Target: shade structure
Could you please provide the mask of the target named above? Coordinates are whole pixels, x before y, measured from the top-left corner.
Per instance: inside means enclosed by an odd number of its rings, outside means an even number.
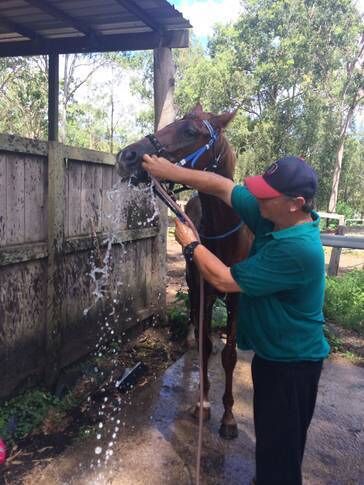
[[[188,46],[190,24],[167,0],[1,0],[0,5],[0,57],[36,55],[64,54],[71,53],[144,50],[162,47],[178,48]]]

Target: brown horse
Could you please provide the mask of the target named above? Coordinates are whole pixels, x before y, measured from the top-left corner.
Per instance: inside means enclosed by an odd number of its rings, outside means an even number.
[[[173,162],[181,160],[205,145],[211,140],[211,127],[217,136],[211,147],[195,162],[194,168],[201,170],[210,170],[225,177],[232,179],[236,161],[235,155],[222,132],[236,113],[224,113],[219,115],[203,112],[201,105],[197,104],[195,108],[181,119],[174,122],[160,130],[154,135],[146,137],[122,150],[117,157],[119,174],[132,174],[138,181],[146,179],[141,166],[143,153],[151,154],[156,153],[166,157]],[[228,266],[246,258],[251,244],[251,235],[246,227],[241,225],[240,219],[236,212],[214,196],[199,193],[197,198],[193,198],[187,205],[187,214],[191,217],[197,228],[203,244]],[[233,373],[237,358],[236,349],[236,322],[239,293],[226,294],[227,322],[227,339],[222,354],[222,363],[226,374],[225,392],[223,397],[224,411],[219,434],[226,439],[237,437],[237,426],[232,410],[234,401],[232,391]],[[214,302],[220,293],[205,281],[203,350],[204,402],[203,414],[205,419],[210,418],[210,406],[208,400],[209,383],[208,376],[208,360],[212,350],[212,344],[210,339],[212,311]],[[186,263],[186,278],[189,290],[190,306],[190,318],[195,327],[195,335],[198,328],[200,294],[199,289],[199,276],[197,268],[194,263]],[[194,412],[197,418],[198,404]],[[202,120],[208,120],[207,126]]]

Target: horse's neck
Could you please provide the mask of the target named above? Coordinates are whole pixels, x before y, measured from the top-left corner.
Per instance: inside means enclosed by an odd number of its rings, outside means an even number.
[[[200,203],[201,201],[202,217],[201,222],[203,226],[204,230],[208,231],[208,234],[215,234],[224,232],[224,229],[230,228],[239,221],[239,217],[233,209],[228,206],[221,200],[213,196],[207,194],[199,193]],[[216,149],[216,153],[221,154],[221,158],[216,173],[232,180],[235,166],[235,158],[227,141],[224,138]]]

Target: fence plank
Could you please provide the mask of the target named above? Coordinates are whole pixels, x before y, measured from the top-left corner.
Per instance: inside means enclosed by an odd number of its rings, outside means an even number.
[[[7,216],[6,214],[7,221],[6,244],[19,244],[24,242],[24,231],[25,227],[24,220],[24,159],[19,159],[16,155],[9,154],[7,158]]]
[[[95,216],[95,226],[96,232],[100,232],[102,229],[102,190],[103,168],[100,164],[95,167],[95,184],[94,191],[91,193],[93,201]]]
[[[96,226],[96,221],[94,208],[93,204],[94,200],[93,194],[95,189],[95,166],[83,164],[82,167],[82,180],[81,203],[81,234],[92,234],[92,227]]]
[[[28,157],[24,159],[25,181],[25,242],[36,242],[45,241],[47,238],[47,210],[45,174],[45,165],[44,160],[39,158]]]
[[[6,196],[7,193],[6,188],[6,155],[0,152],[0,247],[6,244]]]
[[[109,218],[111,215],[111,202],[108,197],[108,193],[112,187],[112,175],[113,169],[109,167],[102,167],[102,189],[101,212],[101,231],[107,231],[110,226]]]
[[[69,237],[80,235],[81,231],[81,203],[82,181],[82,165],[78,162],[72,161],[68,163],[67,177],[68,183],[68,220],[66,236]]]

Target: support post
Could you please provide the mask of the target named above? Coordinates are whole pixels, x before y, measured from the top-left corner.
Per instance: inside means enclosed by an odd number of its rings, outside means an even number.
[[[175,70],[175,66],[173,60],[171,48],[159,48],[154,50],[154,98],[155,120],[155,132],[175,120],[176,114],[174,103]]]
[[[55,141],[49,141],[48,164],[48,250],[47,283],[47,317],[46,340],[46,364],[45,380],[48,385],[52,385],[58,376],[60,361],[62,309],[62,303],[63,299],[62,290],[64,286],[63,277],[64,216],[64,191],[65,167],[63,155],[63,145]]]
[[[172,52],[170,48],[158,48],[154,50],[154,98],[155,120],[155,132],[175,120],[176,114],[174,103],[175,67],[172,56]],[[166,259],[167,243],[168,213],[167,208],[159,202],[161,227],[159,236],[154,240],[157,247],[153,249],[152,253],[157,260],[154,262],[153,267],[158,269],[159,284],[157,285],[158,297],[158,305],[161,309],[161,319],[166,321]]]
[[[328,266],[327,275],[330,276],[337,276],[338,273],[342,248],[337,248],[333,247],[331,252],[329,265]],[[345,226],[339,225],[335,233],[337,235],[344,235],[345,233]]]
[[[48,141],[58,141],[58,129],[59,107],[59,54],[50,54],[49,57],[48,82]]]

